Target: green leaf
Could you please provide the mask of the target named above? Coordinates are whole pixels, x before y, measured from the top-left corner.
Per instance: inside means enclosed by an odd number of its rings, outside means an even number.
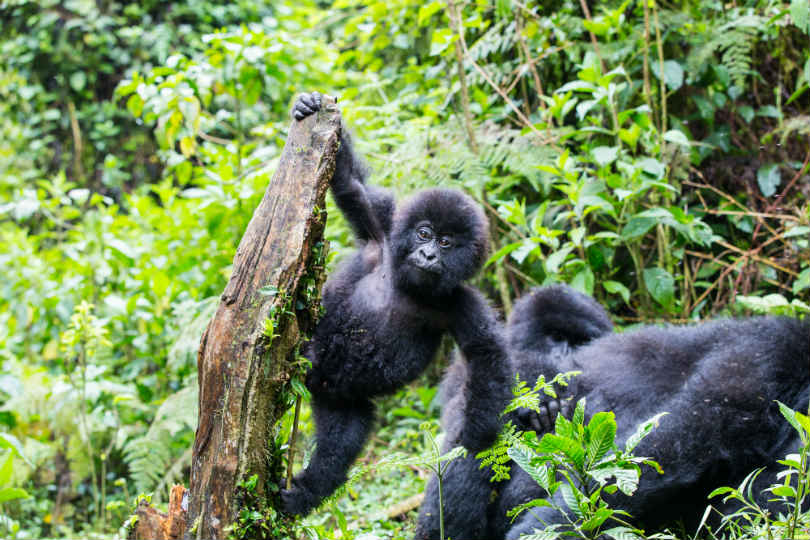
[[[625,452],[630,454],[643,439],[651,432],[653,428],[658,427],[660,419],[669,413],[665,412],[662,412],[639,424],[635,431],[627,440],[625,444]]]
[[[538,446],[537,451],[542,453],[557,454],[562,454],[567,460],[576,465],[577,468],[581,468],[584,463],[585,452],[576,440],[550,433],[546,433],[542,438]]]
[[[664,72],[663,79],[666,85],[673,90],[678,90],[683,85],[684,77],[684,70],[678,62],[673,60],[668,60],[663,63],[663,68]],[[660,62],[652,62],[652,68],[654,75],[661,80],[660,67]]]
[[[796,493],[795,489],[791,486],[785,485],[781,485],[776,487],[770,488],[770,492],[777,496],[782,497],[787,497],[794,498],[796,497]]]
[[[4,486],[10,483],[13,471],[13,460],[14,452],[9,450],[6,455],[5,459],[0,467],[0,486]]]
[[[23,459],[30,467],[34,467],[33,463],[28,459],[23,451],[23,447],[20,441],[15,436],[8,433],[0,433],[0,448],[10,448],[15,451],[17,455]]]
[[[77,92],[81,92],[84,88],[86,84],[86,74],[82,71],[77,71],[71,74],[69,79],[71,87]]]
[[[617,159],[619,151],[619,147],[615,146],[611,147],[605,146],[597,146],[590,151],[597,164],[601,167],[605,167]]]
[[[658,223],[658,220],[652,217],[637,215],[630,218],[630,219],[622,228],[620,236],[624,241],[634,240],[643,236]]]
[[[18,488],[5,488],[0,490],[0,504],[10,500],[25,498],[29,497],[29,495],[25,490]]]
[[[420,7],[417,21],[419,26],[423,26],[435,13],[443,9],[443,2],[438,0],[434,0],[434,1]]]
[[[781,182],[781,176],[778,165],[773,163],[764,165],[757,170],[757,182],[762,193],[765,197],[769,197],[775,194],[778,187]]]
[[[793,294],[798,294],[805,289],[810,289],[810,268],[805,268],[799,276],[793,283]]]
[[[579,500],[583,495],[577,488],[568,483],[563,483],[560,487],[559,491],[560,491],[562,498],[568,508],[580,519],[583,517],[583,512],[579,505]]]
[[[625,303],[629,303],[630,293],[629,289],[626,286],[619,282],[611,280],[608,280],[600,282],[606,291],[612,294],[618,294],[621,296]]]
[[[675,281],[672,275],[664,269],[655,267],[657,268],[647,268],[643,270],[643,278],[645,286],[654,300],[667,309],[673,306],[675,298],[675,293],[674,289]]]
[[[777,400],[778,405],[781,413],[795,430],[800,434],[803,441],[807,438],[807,433],[801,424],[797,416],[802,413],[795,411],[783,403]]]
[[[725,486],[716,489],[711,492],[707,498],[710,499],[717,496],[724,495],[728,493],[731,493],[736,491],[734,488]]]
[[[610,412],[598,412],[593,416],[586,429],[586,433],[589,434],[589,439],[587,451],[587,463],[594,463],[600,460],[612,447],[614,442],[616,431],[616,425],[614,413]]]
[[[584,414],[586,403],[586,398],[581,398],[577,403],[574,413],[573,413],[571,422],[575,425],[583,426],[584,420]]]
[[[586,520],[582,525],[582,529],[586,531],[591,531],[599,527],[609,518],[613,515],[613,511],[607,507],[599,507],[593,515]]]
[[[535,466],[531,464],[531,460],[536,456],[530,450],[519,445],[508,447],[507,455],[539,485],[548,491],[550,490],[548,468],[546,465]]]
[[[790,12],[791,18],[794,24],[808,34],[810,34],[810,3],[806,0],[791,0]]]
[[[603,531],[603,535],[605,535],[616,540],[643,540],[644,537],[637,534],[634,530],[627,527],[616,527]]]
[[[621,469],[614,473],[618,487],[625,494],[631,497],[637,488],[640,475],[639,471],[633,468],[628,469]]]
[[[666,141],[688,147],[690,143],[686,135],[681,131],[676,129],[672,129],[664,133],[663,138]]]
[[[571,279],[570,284],[573,288],[587,295],[592,296],[593,294],[595,282],[595,277],[593,272],[589,266],[585,266]]]
[[[133,93],[128,99],[126,105],[129,112],[135,117],[140,117],[143,110],[143,106],[144,104],[143,100],[137,93]]]

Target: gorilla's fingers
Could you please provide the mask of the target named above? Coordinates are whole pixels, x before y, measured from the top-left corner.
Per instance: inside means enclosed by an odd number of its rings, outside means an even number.
[[[318,92],[314,92],[311,94],[305,94],[301,95],[300,99],[301,103],[305,105],[314,112],[320,109],[321,105],[321,96]]]
[[[543,425],[542,425],[538,414],[532,413],[529,417],[529,422],[533,430],[538,433],[543,431]]]
[[[301,101],[300,101],[296,105],[294,109],[294,115],[298,121],[314,113],[316,111]]]
[[[552,427],[556,424],[556,419],[558,414],[560,410],[560,404],[558,400],[554,399],[548,403],[549,420]]]

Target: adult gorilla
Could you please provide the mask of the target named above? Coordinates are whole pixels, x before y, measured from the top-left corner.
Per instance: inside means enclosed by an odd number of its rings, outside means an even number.
[[[614,411],[618,425],[616,443],[621,448],[639,423],[663,411],[669,412],[635,450],[636,455],[650,456],[659,462],[666,474],[645,469],[637,491],[631,498],[618,493],[609,502],[633,515],[633,522],[650,529],[680,521],[690,530],[697,525],[708,503],[707,496],[716,486],[737,485],[755,468],[766,467],[752,489],[762,504],[774,506],[761,491],[776,480],[777,460],[797,450],[800,442],[797,434],[781,415],[775,399],[797,410],[806,410],[810,396],[810,324],[792,318],[770,317],[715,321],[687,327],[645,327],[622,334],[607,333],[602,313],[584,308],[594,302],[562,285],[537,290],[517,303],[508,323],[508,343],[513,368],[523,376],[541,374],[548,378],[561,371],[582,370],[561,397],[586,398],[588,412]],[[545,494],[518,466],[509,481],[486,488],[484,482],[490,471],[479,471],[472,460],[450,470],[444,481],[445,504],[446,535],[455,538],[517,538],[547,524],[565,522],[564,518],[551,508],[535,508],[521,515],[513,525],[505,515],[508,509]],[[435,538],[435,499],[429,490],[418,523],[417,538]],[[525,415],[516,418],[523,429],[549,428],[551,420],[543,415]],[[458,403],[452,405],[444,419],[445,430],[454,429]],[[451,391],[447,403],[462,399]],[[553,415],[556,404],[550,403],[547,410]],[[597,339],[583,344],[588,335]]]
[[[354,152],[348,132],[343,128],[331,188],[335,201],[355,233],[358,250],[327,280],[322,294],[325,311],[304,354],[313,363],[305,381],[312,394],[312,407],[315,419],[317,447],[306,469],[294,478],[292,488],[281,492],[285,511],[305,515],[346,480],[346,472],[363,447],[372,428],[374,417],[373,397],[393,392],[417,377],[435,356],[443,335],[451,334],[469,367],[470,378],[457,390],[463,394],[480,396],[458,413],[463,417],[459,442],[472,451],[483,449],[493,442],[501,426],[499,413],[509,400],[508,367],[502,326],[480,293],[463,283],[480,268],[485,258],[488,235],[487,219],[473,199],[458,190],[438,189],[422,191],[397,208],[389,191],[366,185],[367,169]],[[320,94],[302,94],[294,104],[293,115],[298,121],[321,108]]]

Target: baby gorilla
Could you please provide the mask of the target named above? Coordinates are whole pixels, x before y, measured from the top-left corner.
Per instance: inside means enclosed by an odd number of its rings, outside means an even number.
[[[588,415],[600,411],[614,411],[618,424],[615,442],[621,449],[638,424],[660,412],[669,412],[633,452],[637,455],[651,457],[661,464],[664,474],[644,468],[637,492],[630,498],[619,492],[608,498],[612,506],[629,512],[633,523],[652,529],[679,522],[689,531],[695,529],[708,503],[707,494],[723,485],[737,486],[754,468],[765,467],[751,490],[759,502],[775,512],[785,510],[763,489],[777,482],[778,460],[800,448],[799,436],[780,414],[776,399],[796,410],[806,410],[810,396],[810,323],[790,318],[768,317],[716,321],[685,327],[647,326],[620,334],[610,333],[597,314],[581,308],[593,301],[564,286],[538,289],[517,302],[506,327],[510,360],[522,377],[551,376],[560,371],[582,370],[562,394],[575,400],[586,398]],[[517,538],[547,524],[567,522],[555,509],[541,507],[522,513],[513,524],[506,514],[509,509],[545,494],[540,487],[519,468],[513,466],[511,479],[498,485],[484,485],[489,472],[476,469],[473,463],[453,469],[444,478],[445,501],[445,520],[455,526],[445,530],[448,537],[471,539]],[[516,415],[521,428],[549,430],[551,415]],[[437,538],[425,509],[435,506],[428,491],[417,531],[427,531],[418,538]],[[710,502],[725,514],[737,508],[716,499]],[[447,431],[454,427],[453,406],[444,422]],[[567,507],[562,500],[555,501],[561,507]]]
[[[501,426],[499,415],[509,397],[509,377],[502,326],[481,294],[463,283],[482,266],[487,251],[488,223],[476,201],[459,191],[447,189],[424,190],[396,209],[389,191],[365,185],[367,169],[354,152],[348,132],[343,128],[331,188],[336,203],[355,233],[358,250],[327,280],[323,290],[324,313],[304,354],[313,364],[305,382],[311,392],[317,445],[307,468],[294,478],[292,488],[281,493],[285,511],[295,514],[307,514],[346,480],[346,472],[363,447],[374,422],[374,396],[391,393],[416,378],[435,356],[443,336],[448,332],[458,345],[469,368],[469,379],[459,391],[482,398],[470,399],[463,415],[459,442],[474,452],[491,445]],[[299,96],[292,113],[298,121],[320,110],[321,95],[314,93]]]

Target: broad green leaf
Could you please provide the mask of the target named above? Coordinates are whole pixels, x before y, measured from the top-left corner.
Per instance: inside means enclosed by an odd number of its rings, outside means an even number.
[[[796,498],[796,490],[791,486],[786,485],[782,485],[776,487],[770,488],[771,493],[777,496],[781,497],[785,497]]]
[[[444,8],[444,3],[438,0],[434,0],[434,1],[424,5],[419,9],[417,22],[419,26],[423,26],[433,15]]]
[[[586,531],[591,531],[599,527],[609,518],[613,515],[613,511],[607,507],[599,507],[593,515],[582,524],[582,529]]]
[[[563,437],[574,438],[576,437],[576,431],[572,422],[565,418],[562,414],[558,414],[555,420],[555,433]]]
[[[619,147],[598,146],[592,149],[591,153],[594,159],[600,167],[605,167],[617,159],[619,151]]]
[[[736,489],[730,487],[724,486],[725,487],[721,487],[714,490],[709,494],[707,498],[710,499],[717,496],[723,495],[734,492],[735,490]]]
[[[635,431],[627,440],[625,444],[625,452],[629,454],[633,451],[640,442],[651,432],[653,428],[658,427],[661,418],[669,413],[666,412],[662,412],[639,424]]]
[[[663,63],[663,79],[667,87],[673,90],[678,90],[683,85],[684,77],[684,70],[678,62],[673,60],[668,60]],[[656,61],[651,63],[652,71],[657,78],[661,79],[661,67],[660,63]]]
[[[579,491],[569,483],[565,483],[560,486],[560,493],[566,506],[579,518],[582,518],[582,510],[579,506],[579,499],[582,495]]]
[[[632,217],[622,228],[620,235],[623,240],[627,241],[637,239],[643,236],[658,223],[658,220],[652,217],[647,217],[638,215]]]
[[[11,500],[29,497],[29,495],[25,490],[18,488],[5,488],[0,490],[0,504]]]
[[[569,536],[556,532],[556,528],[559,528],[559,525],[553,525],[543,530],[536,529],[532,534],[519,536],[521,540],[557,540],[569,537]],[[520,508],[524,509],[525,505],[521,505]]]
[[[585,266],[570,280],[570,285],[575,289],[587,295],[592,296],[593,294],[595,282],[595,277],[593,272],[589,266]]]
[[[77,71],[70,75],[69,82],[70,80],[70,85],[75,91],[80,92],[85,88],[86,83],[87,79],[86,74],[82,71]]]
[[[626,495],[631,496],[637,488],[640,475],[638,470],[630,468],[632,469],[621,469],[615,473],[616,483],[620,490]]]
[[[594,463],[600,460],[612,447],[614,442],[616,431],[616,425],[614,413],[610,412],[598,412],[593,416],[586,429],[589,439],[587,451],[587,463]]]
[[[618,294],[621,296],[625,303],[629,303],[630,295],[630,291],[626,286],[619,282],[610,280],[600,282],[607,292],[613,294]]]
[[[573,414],[571,422],[575,425],[579,426],[583,425],[585,413],[584,414],[586,403],[586,398],[581,398],[577,403]]]
[[[3,462],[0,466],[0,486],[5,486],[10,483],[13,471],[13,461],[14,451],[8,451]]]
[[[810,3],[806,0],[791,0],[790,11],[791,18],[794,24],[808,34],[810,34]]]
[[[128,98],[126,105],[129,112],[135,117],[140,117],[143,110],[144,101],[138,94],[134,93]]]
[[[655,267],[656,268],[647,268],[643,270],[643,279],[646,287],[653,299],[665,308],[669,308],[674,304],[675,296],[675,281],[672,275],[664,269]]]
[[[807,432],[803,428],[797,417],[798,413],[783,403],[777,400],[778,405],[781,413],[794,429],[802,436],[802,441],[806,440]]]
[[[676,129],[672,129],[664,133],[663,138],[666,141],[688,147],[690,143],[686,135],[681,131]]]
[[[757,182],[762,193],[766,198],[774,195],[781,182],[781,174],[778,165],[773,163],[764,165],[757,170]]]
[[[531,460],[535,457],[533,452],[519,445],[508,447],[507,453],[512,460],[522,469],[539,485],[548,491],[550,487],[549,482],[548,467],[545,465],[536,466],[531,464]]]
[[[551,274],[556,274],[559,270],[560,265],[563,263],[574,248],[573,246],[567,246],[550,254],[546,259],[544,265],[547,272]]]
[[[540,453],[558,454],[562,454],[566,459],[575,464],[578,468],[583,466],[585,454],[584,450],[576,440],[550,433],[546,433],[541,439],[537,449]]]
[[[34,467],[33,463],[27,458],[23,450],[23,447],[21,443],[15,436],[8,433],[0,433],[0,448],[10,448],[30,466]]]
[[[603,535],[607,536],[616,540],[643,540],[644,537],[637,534],[634,530],[627,527],[616,527],[603,531]]]

